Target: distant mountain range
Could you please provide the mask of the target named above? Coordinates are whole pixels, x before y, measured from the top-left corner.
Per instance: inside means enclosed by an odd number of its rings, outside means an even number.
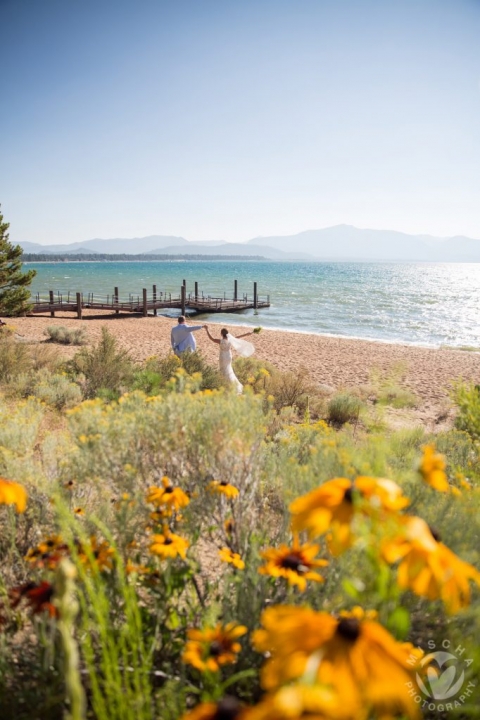
[[[182,237],[157,235],[140,238],[93,239],[83,242],[59,245],[45,245],[29,242],[18,242],[26,253],[65,254],[93,253],[186,255],[259,256],[273,260],[293,260],[406,261],[480,262],[480,240],[460,236],[441,238],[425,235],[411,235],[395,231],[360,229],[346,224],[318,230],[311,230],[288,236],[257,237],[245,243],[229,243],[222,241],[189,241]]]

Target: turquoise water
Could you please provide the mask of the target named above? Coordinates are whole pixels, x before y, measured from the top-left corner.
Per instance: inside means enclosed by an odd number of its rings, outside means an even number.
[[[199,290],[214,296],[233,295],[234,278],[238,280],[239,295],[253,295],[253,282],[257,281],[260,296],[270,294],[271,308],[257,311],[247,311],[234,315],[211,315],[213,321],[349,337],[355,337],[427,345],[480,346],[480,264],[416,263],[294,263],[219,261],[191,262],[152,262],[109,262],[29,263],[38,273],[32,285],[32,294],[48,295],[49,289],[65,293],[78,291],[103,295],[112,294],[115,286],[119,287],[120,296],[141,295],[144,287],[150,291],[154,283],[160,290],[178,294],[184,278],[187,282],[187,292],[193,289],[195,280],[199,282]]]

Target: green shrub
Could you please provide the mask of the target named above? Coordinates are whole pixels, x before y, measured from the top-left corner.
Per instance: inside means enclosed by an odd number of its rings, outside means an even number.
[[[466,432],[476,440],[480,440],[480,385],[460,383],[456,385],[453,395],[458,408],[458,415],[455,423],[457,428]]]
[[[127,351],[119,348],[116,338],[108,331],[106,327],[102,327],[101,339],[89,349],[85,348],[79,351],[67,365],[68,371],[77,375],[84,375],[84,396],[92,399],[101,390],[107,390],[117,394],[127,387],[134,377],[134,362]]]
[[[185,352],[179,358],[171,352],[164,356],[154,356],[146,361],[143,368],[135,373],[133,384],[133,389],[138,389],[149,395],[155,395],[165,388],[181,367],[190,376],[201,374],[201,379],[199,385],[199,390],[212,389],[218,389],[224,386],[224,382],[218,370],[208,363],[200,352],[195,352]]]
[[[83,345],[87,343],[87,336],[84,328],[79,328],[73,329],[62,326],[50,326],[45,329],[44,334],[48,337],[51,342],[69,345]]]
[[[59,368],[63,361],[62,357],[59,353],[57,348],[45,342],[39,342],[27,346],[32,362],[32,370],[40,370],[45,369],[54,373]]]
[[[21,397],[34,397],[50,406],[60,410],[73,407],[83,400],[82,393],[78,384],[74,383],[64,374],[52,374],[46,369],[42,369],[17,376],[10,384],[9,391]]]
[[[417,406],[418,401],[415,395],[402,385],[406,372],[406,366],[402,363],[397,363],[391,370],[389,375],[385,375],[380,371],[375,369],[371,371],[370,386],[367,386],[368,393],[378,404],[391,406],[398,409]]]
[[[301,415],[305,412],[309,403],[309,397],[316,394],[315,387],[311,381],[307,370],[303,368],[299,368],[297,372],[279,372],[274,374],[270,379],[267,386],[267,392],[274,397],[273,406],[277,412],[286,407],[294,407]]]
[[[252,356],[247,358],[239,357],[235,358],[233,362],[233,368],[236,375],[240,382],[244,385],[250,385],[256,393],[265,390],[269,378],[275,376],[279,371],[275,366],[267,361],[260,360]]]
[[[353,422],[358,420],[362,404],[360,399],[353,395],[344,392],[336,395],[329,401],[327,411],[328,420],[332,425],[341,426],[348,422]]]
[[[199,350],[194,352],[186,352],[181,354],[180,358],[182,366],[186,373],[191,376],[199,372],[202,377],[200,385],[200,389],[218,389],[225,384],[219,371],[207,362]]]
[[[28,371],[32,365],[32,361],[27,344],[17,342],[10,333],[9,335],[2,335],[0,339],[0,382],[5,383],[10,382],[12,378],[20,374]]]

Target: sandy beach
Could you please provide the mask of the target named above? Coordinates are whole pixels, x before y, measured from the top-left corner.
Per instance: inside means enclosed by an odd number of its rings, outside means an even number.
[[[301,368],[305,368],[316,382],[338,389],[357,387],[368,383],[373,369],[388,377],[400,363],[405,369],[404,385],[420,399],[411,419],[432,429],[441,427],[450,411],[449,390],[454,380],[461,378],[480,383],[480,353],[446,348],[436,349],[407,345],[269,330],[249,338],[256,346],[256,357],[271,362],[281,370],[297,372]],[[70,313],[57,313],[56,317],[38,316],[12,319],[9,323],[24,341],[45,341],[44,329],[51,325],[61,325],[73,328],[83,327],[93,343],[100,335],[102,326],[106,326],[138,362],[152,355],[168,353],[170,346],[170,329],[177,321],[163,317],[116,316],[112,314],[99,317],[95,312],[86,310],[82,321],[77,319]],[[195,333],[198,348],[212,364],[217,361],[218,350],[202,330]],[[213,336],[219,336],[222,325],[208,321]],[[250,329],[231,326],[232,335],[238,335]],[[73,354],[77,349],[65,346],[57,346],[67,355]],[[197,324],[192,318],[188,324]]]

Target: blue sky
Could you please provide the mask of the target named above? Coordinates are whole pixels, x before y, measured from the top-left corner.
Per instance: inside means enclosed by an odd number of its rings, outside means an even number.
[[[261,235],[286,234],[343,223],[444,236],[458,234],[480,238],[480,0],[127,0],[0,0],[1,43],[0,200],[12,241],[50,243],[73,242],[98,237],[127,237],[161,234],[181,235],[191,240],[223,239],[237,242]]]

